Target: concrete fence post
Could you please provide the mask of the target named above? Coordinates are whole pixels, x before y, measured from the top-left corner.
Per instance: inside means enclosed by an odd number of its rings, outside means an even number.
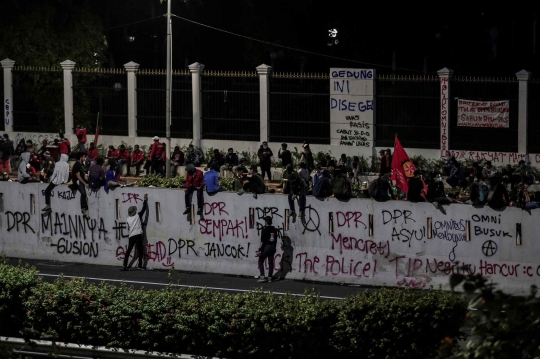
[[[531,73],[523,69],[515,74],[519,82],[518,114],[518,153],[523,154],[528,154],[528,140],[527,136],[528,124],[528,81],[531,75]]]
[[[8,58],[0,61],[3,69],[4,85],[4,91],[3,108],[4,116],[5,132],[13,132],[13,89],[12,85],[13,81],[12,74],[12,70],[16,62]]]
[[[64,136],[68,137],[69,135],[73,135],[74,131],[73,108],[73,79],[72,72],[76,64],[76,63],[70,60],[67,60],[59,64],[62,66],[63,72],[64,94],[64,109],[65,123]]]
[[[446,156],[446,152],[450,150],[450,145],[449,147],[450,139],[449,129],[450,115],[450,79],[454,71],[448,68],[444,68],[440,70],[439,69],[438,73],[440,81],[440,155],[442,159]]]
[[[133,141],[136,136],[137,126],[137,94],[136,73],[138,70],[140,65],[132,61],[123,65],[127,73],[127,92],[128,114],[128,135]]]
[[[192,100],[193,110],[193,145],[200,148],[201,144],[202,124],[202,110],[201,93],[202,89],[201,84],[201,74],[205,67],[206,66],[197,62],[189,65],[189,69],[191,73],[192,77]]]
[[[265,64],[262,64],[256,68],[259,76],[260,102],[260,142],[268,141],[269,133],[268,118],[269,120],[269,74],[271,73],[272,67]]]

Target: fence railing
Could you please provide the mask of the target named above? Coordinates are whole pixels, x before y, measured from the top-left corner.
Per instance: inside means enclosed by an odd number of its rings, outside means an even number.
[[[166,134],[166,72],[163,70],[142,70],[137,73],[137,125],[136,134],[141,137],[150,136],[148,137],[157,136],[164,137]],[[172,99],[171,128],[171,136],[177,138],[192,138],[193,134],[192,111],[192,89],[191,76],[189,71],[181,70],[183,71],[173,71],[172,76]]]
[[[261,75],[255,71],[200,71],[200,94],[192,94],[194,76],[189,70],[173,71],[171,138],[193,138],[194,96],[199,96],[202,139],[249,141],[260,141],[261,133],[261,103],[268,102],[268,140],[272,142],[309,142],[315,144],[330,144],[330,81],[328,73],[269,73],[268,78],[268,94],[260,94]],[[76,68],[72,71],[73,81],[73,125],[84,124],[93,133],[98,117],[102,135],[130,135],[130,128],[135,128],[135,136],[165,136],[166,74],[164,70],[135,70],[135,84],[129,85],[127,69],[98,69]],[[519,82],[515,77],[503,78],[465,77],[450,77],[449,118],[450,149],[457,150],[518,152],[518,122]],[[379,147],[393,147],[395,133],[410,148],[438,148],[440,144],[441,98],[440,80],[438,76],[378,74],[375,80],[375,144]],[[47,68],[23,67],[13,67],[13,130],[29,132],[64,132],[65,127],[63,71],[61,67]],[[478,128],[457,126],[457,99],[490,101],[510,100],[510,128]],[[540,80],[532,79],[528,81],[529,93],[528,103],[529,117],[527,137],[529,152],[540,152],[540,145],[536,139],[540,134],[540,121],[534,121],[540,114]],[[135,126],[130,127],[128,110],[128,86],[135,86]]]
[[[329,106],[330,100],[329,89],[330,83],[328,74],[305,74],[283,73],[275,73],[270,76],[269,95],[269,141],[274,142],[301,142],[305,141],[315,144],[330,144],[330,113]]]
[[[257,72],[230,72],[204,71],[201,77],[201,84],[202,92],[201,96],[202,108],[202,138],[207,139],[258,141],[260,125],[259,84],[259,78]]]

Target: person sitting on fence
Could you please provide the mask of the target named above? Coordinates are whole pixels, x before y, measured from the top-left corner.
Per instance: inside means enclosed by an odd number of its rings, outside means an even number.
[[[125,179],[121,180],[119,174],[118,176],[115,170],[117,167],[118,163],[114,160],[110,160],[112,161],[109,161],[109,168],[105,174],[105,178],[104,189],[106,193],[109,193],[109,189],[114,189],[114,188],[123,186],[124,185],[120,182],[125,182]]]
[[[418,169],[413,172],[413,176],[415,177],[409,178],[408,183],[407,200],[414,203],[421,202],[427,202],[427,199],[422,178],[423,171]]]
[[[201,216],[203,215],[204,197],[203,191],[204,185],[204,177],[202,171],[198,169],[192,164],[188,164],[186,167],[185,200],[185,210],[182,214],[188,214],[191,210],[192,197],[194,192],[198,193],[197,194],[197,215]]]
[[[234,152],[233,148],[229,148],[228,153],[225,157],[225,163],[220,168],[220,173],[222,178],[225,178],[225,171],[230,171],[234,173],[232,174],[237,174],[238,160],[238,155]]]
[[[497,169],[493,166],[492,165],[491,161],[486,161],[484,165],[484,167],[482,171],[482,174],[489,186],[491,186],[497,181],[493,181],[498,174]]]
[[[297,171],[299,175],[303,178],[306,183],[309,183],[310,179],[310,173],[305,162],[300,162],[299,165],[299,167]]]
[[[431,175],[431,179],[428,185],[427,200],[430,202],[438,209],[441,204],[456,203],[457,201],[447,196],[444,189],[444,183],[443,185],[441,174],[438,172],[433,172]]]
[[[254,198],[257,199],[259,194],[262,194],[266,192],[266,187],[263,180],[262,176],[258,173],[256,165],[251,165],[249,173],[251,176],[246,178],[243,182],[243,190],[238,192],[238,194],[243,194],[244,191],[252,193]]]
[[[316,183],[313,187],[312,192],[314,197],[321,198],[327,198],[333,195],[332,189],[331,176],[330,171],[326,170],[322,170],[322,177],[319,178]]]
[[[346,176],[347,176],[346,168],[339,166],[334,170],[334,177],[332,181],[332,190],[334,197],[340,200],[347,200],[353,197],[351,185]]]
[[[97,191],[101,186],[104,186],[105,182],[105,173],[103,167],[104,162],[105,162],[103,158],[99,157],[98,158],[95,165],[91,166],[88,177],[88,182],[89,186],[93,191]]]
[[[293,224],[296,222],[295,200],[298,199],[298,202],[301,222],[305,222],[306,195],[308,190],[308,186],[304,179],[299,175],[293,172],[289,177],[290,192],[288,195],[289,206],[291,213],[288,215],[292,217]]]
[[[210,170],[205,173],[204,174],[204,182],[206,189],[208,195],[213,195],[217,193],[218,192],[224,191],[223,187],[219,185],[219,167],[217,164],[213,164],[210,168]]]
[[[460,163],[456,160],[453,164],[453,168],[451,170],[450,175],[446,180],[447,183],[454,189],[459,186],[463,188],[467,187],[467,181],[465,175],[464,169],[462,168]]]
[[[220,169],[225,163],[225,158],[218,149],[214,149],[210,159],[207,166],[206,170],[211,167],[217,165],[218,165]]]

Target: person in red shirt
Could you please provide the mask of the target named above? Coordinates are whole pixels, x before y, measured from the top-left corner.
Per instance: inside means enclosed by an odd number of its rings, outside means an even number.
[[[201,216],[203,215],[204,197],[203,189],[204,187],[204,178],[203,174],[201,170],[195,168],[194,164],[189,164],[186,168],[185,198],[185,202],[186,208],[183,214],[189,214],[190,210],[192,199],[193,192],[197,191],[197,215]]]
[[[121,170],[121,174],[123,174],[123,166],[127,164],[130,157],[129,152],[125,147],[125,145],[121,144],[123,145],[120,145],[116,152],[116,158],[119,170],[120,168]]]
[[[163,143],[159,142],[159,138],[160,137],[156,136],[153,138],[154,142],[151,146],[150,150],[149,159],[151,161],[152,171],[159,174],[163,174],[162,169],[164,163],[162,160],[162,156],[164,152],[164,148]]]
[[[88,148],[87,153],[88,158],[90,161],[90,167],[96,164],[98,156],[98,151],[95,147],[94,141],[93,143],[92,141],[90,144],[89,150]]]
[[[131,154],[130,161],[128,161],[127,168],[127,175],[131,175],[130,172],[131,167],[135,167],[136,171],[136,176],[139,176],[140,172],[140,168],[144,161],[145,157],[144,153],[139,149],[139,145],[135,145],[133,150]]]
[[[76,130],[75,135],[77,136],[79,148],[79,152],[86,152],[86,150],[85,145],[87,141],[86,136],[86,127],[85,129],[82,125],[78,125]]]
[[[61,140],[57,139],[54,140],[56,146],[58,146],[59,151],[60,155],[65,154],[69,156],[70,152],[70,143],[68,139],[66,138],[62,138]]]

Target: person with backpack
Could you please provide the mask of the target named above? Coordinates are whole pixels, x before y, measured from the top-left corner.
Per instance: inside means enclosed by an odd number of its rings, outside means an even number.
[[[274,258],[276,250],[278,235],[276,228],[272,224],[272,217],[268,216],[264,217],[265,224],[261,232],[261,243],[258,250],[256,252],[256,257],[259,257],[258,264],[260,274],[259,278],[257,282],[261,283],[272,282],[273,273],[274,267]],[[268,277],[265,277],[264,263],[267,259],[269,269],[268,273]]]
[[[352,190],[351,185],[347,177],[346,168],[338,166],[334,171],[334,177],[332,181],[332,191],[335,198],[339,200],[347,200],[352,198]]]
[[[502,209],[510,204],[510,199],[505,185],[499,180],[493,177],[491,180],[493,184],[490,188],[487,198],[487,203],[490,208],[495,209]]]
[[[322,176],[321,176],[313,187],[312,192],[313,196],[317,197],[318,198],[327,198],[331,196],[332,196],[332,187],[330,171],[326,170],[322,170]]]
[[[102,186],[105,184],[105,173],[103,168],[104,160],[102,157],[98,157],[95,165],[91,166],[89,171],[88,180],[89,188],[94,191],[98,190]]]
[[[368,187],[368,193],[371,198],[375,200],[380,202],[384,202],[390,199],[394,199],[394,195],[393,195],[391,183],[388,174],[379,177],[370,183]]]
[[[288,200],[289,204],[290,212],[289,216],[292,217],[293,223],[297,222],[296,221],[295,200],[298,199],[298,202],[301,222],[305,222],[306,195],[308,190],[308,186],[303,178],[297,174],[293,173],[289,178],[290,189],[290,193],[288,195]]]

